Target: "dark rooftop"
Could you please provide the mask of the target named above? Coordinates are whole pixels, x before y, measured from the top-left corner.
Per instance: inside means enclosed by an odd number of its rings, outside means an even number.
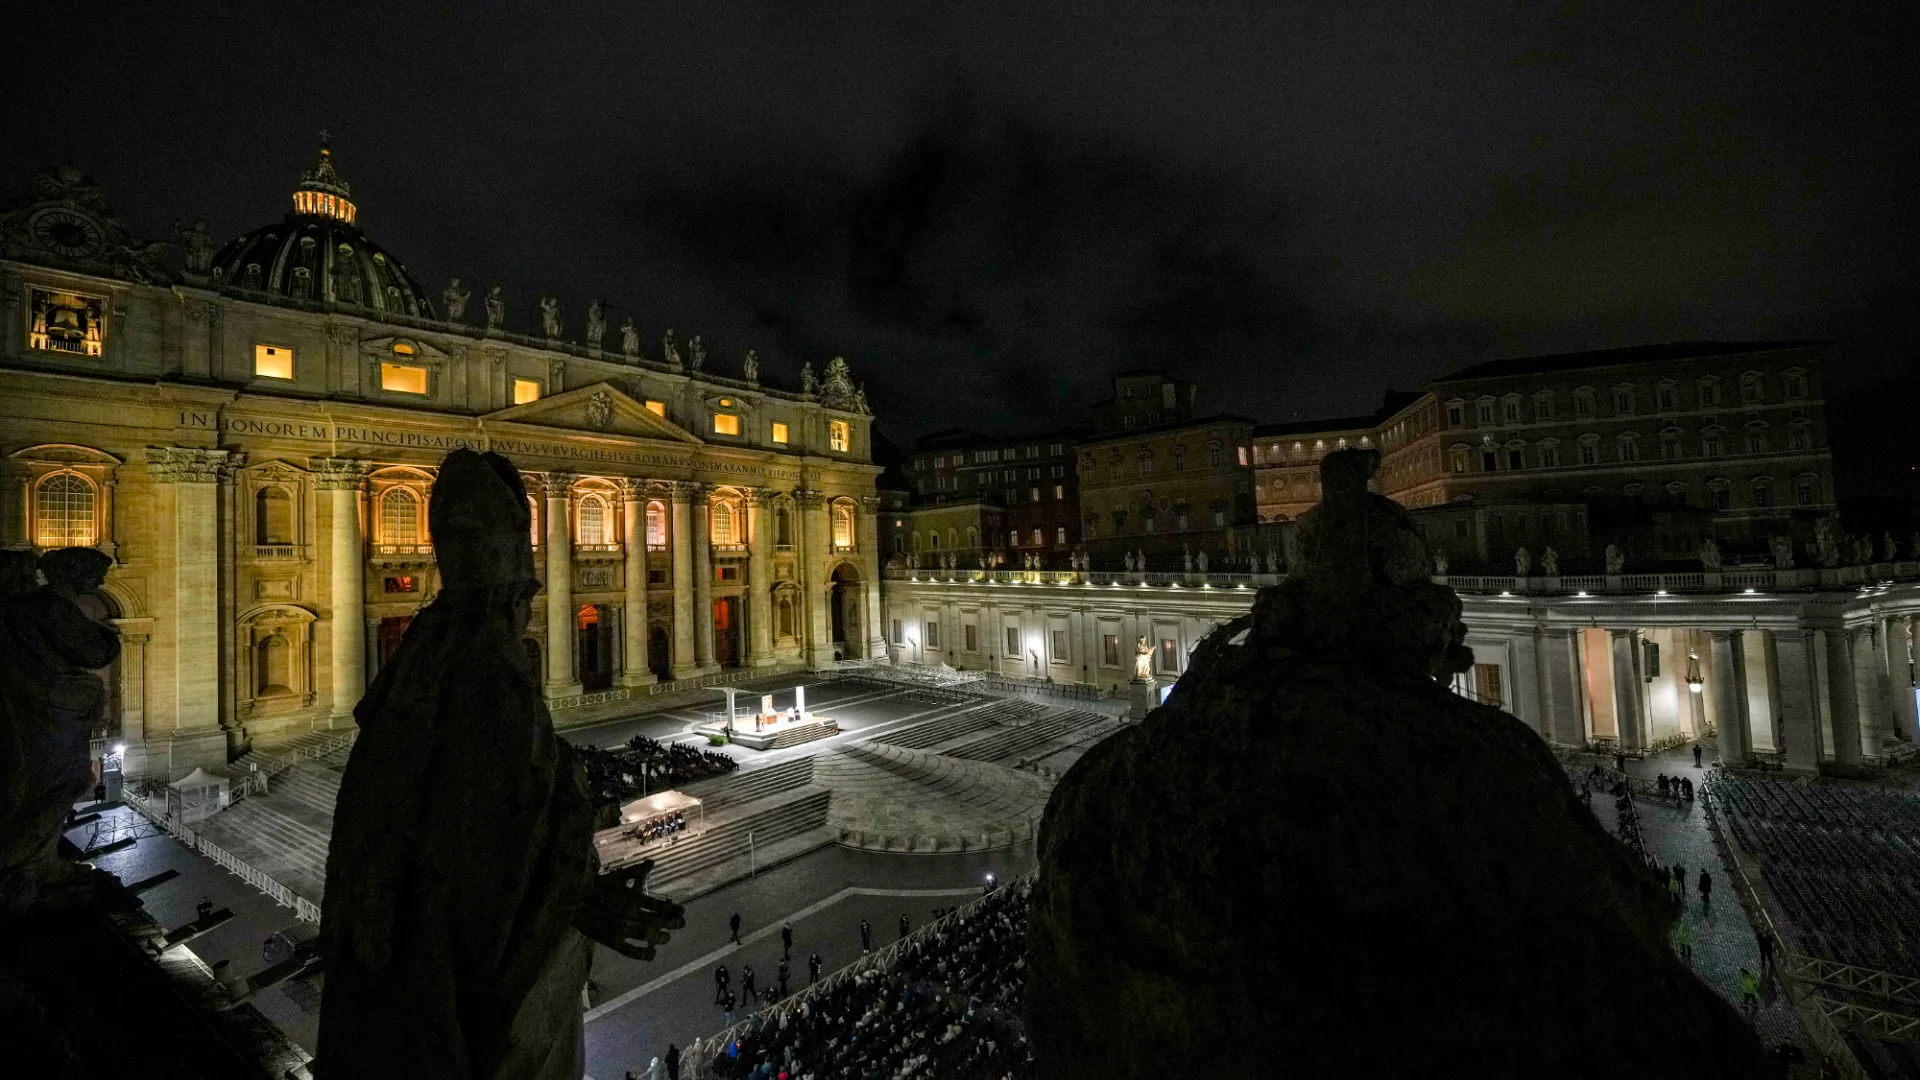
[[[1303,421],[1284,423],[1261,424],[1252,429],[1255,439],[1273,436],[1286,436],[1324,432],[1360,430],[1372,430],[1376,425],[1376,419],[1373,415]]]
[[[1250,418],[1235,414],[1216,414],[1208,416],[1167,422],[1156,425],[1100,433],[1083,438],[1078,445],[1089,446],[1112,442],[1125,441],[1142,436],[1212,426],[1224,423],[1237,423],[1251,426],[1255,422]]]
[[[1429,386],[1487,378],[1646,363],[1666,362],[1816,347],[1829,343],[1816,341],[1780,342],[1709,342],[1661,344],[1545,356],[1502,359],[1476,364],[1432,380]]]

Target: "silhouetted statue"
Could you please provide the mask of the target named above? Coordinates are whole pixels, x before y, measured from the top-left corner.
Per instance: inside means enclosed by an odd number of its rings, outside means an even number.
[[[681,924],[679,907],[643,892],[651,862],[599,877],[592,840],[595,822],[582,765],[567,744],[557,739],[523,640],[535,590],[527,498],[518,472],[505,457],[462,449],[444,459],[430,499],[428,517],[443,588],[417,618],[354,712],[361,731],[341,784],[329,856],[322,928],[328,970],[315,1073],[324,1080],[397,1076],[526,1080],[581,1077],[582,993],[591,960],[591,939],[643,960]]]
[[[46,584],[16,592],[31,582],[16,556],[8,558],[7,595],[0,598],[0,910],[16,909],[90,879],[87,869],[64,862],[57,855],[60,827],[75,803],[93,786],[88,742],[108,696],[97,671],[115,661],[121,648],[116,630],[88,617],[75,600],[98,591],[113,560],[93,547],[77,547],[52,550],[38,558],[38,571]]]
[[[1347,449],[1322,462],[1324,503],[1300,518],[1285,583],[1261,589],[1252,612],[1205,638],[1164,706],[1086,752],[1054,789],[1040,832],[1027,940],[1026,1030],[1043,1080],[1298,1076],[1743,1077],[1762,1075],[1759,1040],[1734,1009],[1679,962],[1665,940],[1673,915],[1658,878],[1599,826],[1540,737],[1511,715],[1452,693],[1447,683],[1470,664],[1457,596],[1430,580],[1431,556],[1407,511],[1365,489],[1378,453]],[[1369,1018],[1390,1018],[1372,1039]]]

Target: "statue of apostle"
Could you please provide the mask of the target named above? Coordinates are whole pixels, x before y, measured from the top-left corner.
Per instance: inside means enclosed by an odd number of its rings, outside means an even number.
[[[625,357],[630,360],[638,359],[640,351],[640,332],[632,318],[628,317],[623,322],[620,328],[622,339],[622,350]]]
[[[458,277],[453,277],[443,292],[446,318],[450,323],[462,323],[465,309],[471,294]]]
[[[544,333],[548,339],[558,339],[561,335],[561,321],[560,302],[556,297],[542,296],[539,302]]]
[[[121,651],[117,631],[88,617],[76,601],[98,591],[113,560],[93,547],[71,547],[49,551],[37,561],[44,585],[0,598],[0,911],[15,910],[39,900],[52,900],[91,877],[85,868],[66,863],[57,856],[61,826],[74,804],[93,786],[88,742],[108,695],[97,670],[112,664]],[[28,584],[21,575],[9,574],[11,591]]]
[[[587,346],[596,349],[600,347],[605,335],[606,327],[603,301],[596,300],[589,304],[585,334]]]
[[[505,306],[503,286],[497,284],[489,288],[484,300],[487,324],[487,329],[502,329],[504,320]]]
[[[1153,676],[1151,668],[1151,663],[1154,650],[1144,635],[1137,638],[1136,649],[1135,666],[1133,678],[1137,680],[1151,680]]]
[[[679,906],[646,895],[643,884],[652,862],[607,874],[598,873],[593,812],[582,764],[567,743],[557,738],[524,642],[536,580],[530,543],[528,502],[519,472],[504,456],[460,449],[443,460],[427,511],[443,588],[414,621],[354,712],[361,732],[341,783],[328,862],[321,933],[329,970],[314,1073],[333,1080],[402,1076],[502,1080],[578,1080],[583,1070],[581,998],[596,941],[641,960],[683,923]]]

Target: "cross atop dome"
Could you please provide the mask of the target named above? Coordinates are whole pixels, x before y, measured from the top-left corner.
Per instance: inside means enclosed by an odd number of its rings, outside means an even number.
[[[321,142],[315,167],[303,173],[300,184],[293,194],[295,212],[301,214],[314,214],[354,223],[358,208],[350,201],[350,184],[338,175],[332,162],[327,133],[323,129],[320,133]]]

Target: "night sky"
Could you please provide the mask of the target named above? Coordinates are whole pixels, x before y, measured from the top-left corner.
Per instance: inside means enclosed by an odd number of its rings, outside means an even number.
[[[957,424],[996,433],[1059,427],[1080,417],[1115,369],[1160,365],[1203,383],[1202,407],[1283,422],[1372,411],[1382,393],[1485,358],[1677,340],[1818,339],[1838,342],[1830,374],[1844,492],[1900,491],[1913,449],[1915,269],[1920,4],[1620,3],[940,5],[893,3],[809,4],[403,5],[304,4],[43,5],[11,15],[0,191],[9,200],[39,167],[70,160],[92,174],[136,233],[170,240],[174,219],[204,217],[220,242],[279,218],[324,126],[371,237],[404,260],[436,299],[450,274],[474,286],[506,285],[510,328],[532,330],[540,292],[561,295],[574,337],[593,297],[641,323],[651,353],[664,326],[707,337],[712,369],[737,372],[741,351],[757,346],[768,382],[795,385],[800,361],[845,354],[896,441]]]

